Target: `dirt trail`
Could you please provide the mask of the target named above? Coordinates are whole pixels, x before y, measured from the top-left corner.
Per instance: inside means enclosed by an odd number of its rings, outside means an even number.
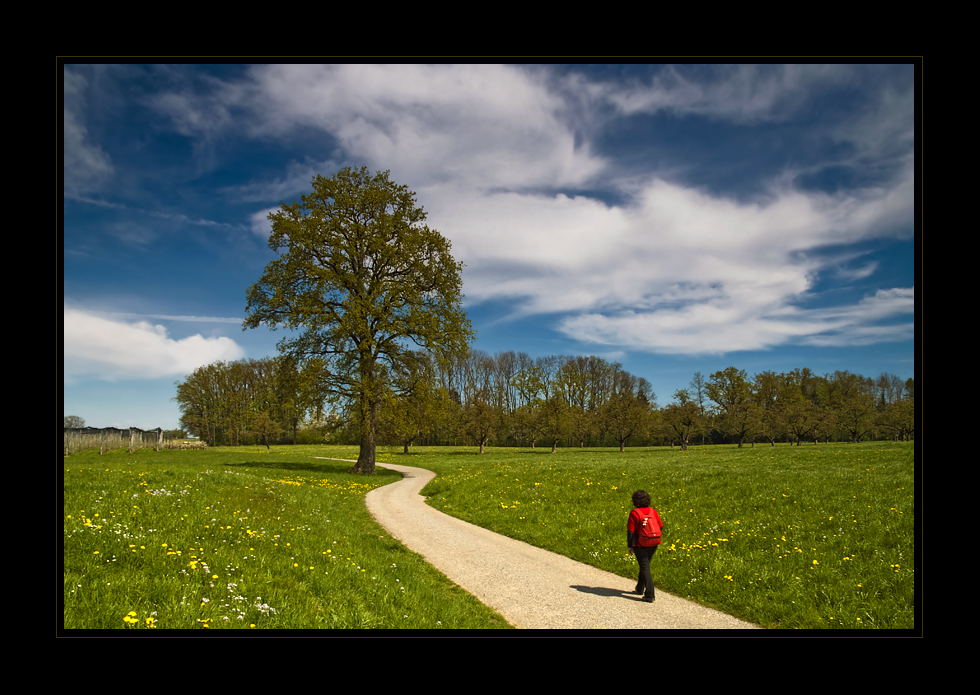
[[[571,560],[565,557],[492,532],[447,515],[427,505],[419,492],[436,474],[420,468],[385,463],[377,465],[403,473],[403,480],[370,491],[366,496],[367,508],[379,523],[411,550],[418,553],[453,581],[505,617],[515,627],[525,629],[759,629],[757,625],[745,622],[723,613],[658,590],[655,603],[644,603],[632,591],[635,581]]]

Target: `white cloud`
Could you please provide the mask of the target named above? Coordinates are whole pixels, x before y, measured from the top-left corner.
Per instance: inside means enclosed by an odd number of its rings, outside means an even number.
[[[733,351],[760,350],[784,344],[799,343],[816,346],[868,345],[877,343],[912,339],[915,323],[906,319],[914,310],[914,287],[879,291],[855,305],[807,310],[781,303],[767,307],[756,304],[752,295],[729,301],[711,301],[681,308],[642,312],[626,311],[610,315],[588,314],[564,318],[558,328],[569,337],[595,344],[621,346],[641,351],[671,354],[720,354]],[[892,321],[897,319],[901,322],[875,325],[874,321]]]
[[[109,381],[133,379],[150,379],[168,376],[184,376],[200,366],[219,360],[234,360],[244,357],[244,351],[232,340],[226,337],[206,338],[199,334],[176,340],[168,337],[166,328],[143,321],[130,323],[112,320],[79,310],[64,308],[64,365],[66,383],[73,383],[86,377]]]
[[[251,74],[256,86],[252,108],[260,116],[252,134],[285,136],[298,126],[313,127],[332,133],[352,159],[375,169],[391,169],[395,180],[412,180],[418,185],[433,181],[479,188],[582,184],[598,174],[605,164],[576,141],[575,135],[559,116],[565,103],[545,87],[543,74],[533,70],[498,65],[271,65],[254,67]]]
[[[268,218],[269,214],[280,210],[279,205],[254,212],[250,216],[250,230],[256,236],[262,239],[267,239],[271,233],[272,229],[271,222]]]
[[[893,228],[907,202],[890,190],[872,190],[846,196],[806,194],[789,189],[774,190],[767,205],[745,204],[654,179],[639,193],[634,206],[607,206],[585,197],[433,190],[426,197],[434,201],[430,223],[453,240],[454,255],[465,263],[465,289],[468,302],[508,300],[514,316],[537,314],[560,315],[559,331],[588,343],[667,353],[712,353],[761,349],[798,341],[823,344],[868,343],[909,338],[909,326],[872,328],[867,322],[914,312],[911,297],[898,290],[887,290],[854,306],[812,312],[798,309],[821,274],[841,276],[840,263],[854,259],[854,252],[816,253],[822,249],[875,237]],[[876,267],[873,262],[848,276],[853,280],[871,275]]]
[[[560,326],[566,334],[595,343],[668,352],[695,352],[758,349],[789,342],[891,339],[896,329],[872,329],[853,316],[873,306],[890,317],[904,312],[882,298],[850,308],[814,313],[797,309],[821,273],[834,272],[857,279],[873,274],[874,262],[859,270],[840,271],[837,259],[823,251],[880,235],[909,233],[914,221],[914,160],[908,156],[896,184],[832,195],[797,191],[787,182],[774,182],[765,203],[746,204],[660,179],[616,181],[609,162],[591,152],[587,133],[574,128],[568,112],[588,104],[573,120],[588,127],[609,116],[598,104],[619,115],[662,110],[707,116],[747,125],[785,120],[807,106],[814,93],[856,79],[848,66],[721,66],[715,75],[693,77],[671,66],[644,85],[590,83],[577,74],[557,81],[543,69],[477,65],[265,65],[252,68],[243,84],[223,86],[207,97],[160,100],[182,131],[210,132],[226,125],[230,107],[248,109],[250,135],[287,138],[312,127],[337,139],[345,161],[391,170],[393,179],[411,185],[429,214],[428,223],[452,240],[454,256],[468,265],[464,272],[466,301],[508,300],[515,314],[567,315]],[[908,136],[908,116],[889,120],[891,135],[873,134],[877,116],[826,127],[824,136],[858,141],[856,156],[888,150]],[[303,179],[303,191],[309,186],[310,163],[292,165],[282,180],[243,187],[239,196],[259,200],[264,190],[280,194]],[[543,193],[562,188],[570,191],[600,184],[632,198],[628,203],[608,205],[583,195]],[[883,105],[906,106],[908,92],[892,90],[872,101],[870,113],[884,114]],[[254,213],[249,223],[256,236],[268,235],[267,209]]]
[[[452,239],[454,252],[465,264],[466,294],[471,301],[503,298],[520,300],[524,312],[592,311],[605,307],[641,309],[671,303],[744,296],[762,307],[800,296],[811,287],[813,275],[835,260],[809,253],[821,247],[868,238],[878,233],[878,217],[870,209],[893,215],[886,202],[894,197],[887,191],[861,198],[834,199],[823,195],[807,195],[790,190],[775,191],[769,205],[743,204],[655,179],[645,186],[634,206],[607,206],[590,198],[432,189],[425,197],[433,203],[429,223]]]

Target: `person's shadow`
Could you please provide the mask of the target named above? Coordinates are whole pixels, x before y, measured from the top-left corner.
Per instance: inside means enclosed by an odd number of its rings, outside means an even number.
[[[621,597],[630,598],[634,600],[642,600],[642,595],[626,591],[604,587],[592,587],[577,585],[572,585],[569,587],[578,591],[595,595],[607,597]]]

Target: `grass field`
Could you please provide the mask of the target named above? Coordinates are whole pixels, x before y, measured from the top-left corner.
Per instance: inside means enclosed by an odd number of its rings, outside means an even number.
[[[808,446],[696,447],[686,452],[661,448],[629,450],[591,449],[541,450],[492,448],[481,457],[474,448],[420,448],[407,455],[379,452],[379,460],[428,468],[439,474],[424,491],[433,507],[506,535],[631,578],[636,564],[625,552],[625,522],[633,489],[647,489],[666,524],[665,540],[651,566],[658,589],[689,598],[771,628],[914,628],[914,447],[907,443],[871,443]],[[64,459],[64,628],[144,629],[381,628],[507,628],[505,621],[391,538],[365,511],[362,496],[371,488],[394,481],[398,475],[380,468],[377,476],[347,475],[348,464],[313,457],[356,458],[355,447],[224,447],[205,451],[83,452]]]
[[[461,452],[455,456],[433,448],[400,458],[440,473],[423,492],[432,506],[476,524],[626,577],[635,577],[635,560],[625,552],[625,525],[633,490],[646,489],[666,526],[664,540],[652,562],[656,587],[771,628],[865,628],[914,629],[915,527],[914,445],[907,443],[875,443],[808,446],[696,447],[684,452],[679,449],[595,450],[566,449],[552,456],[549,451],[490,449],[483,459]]]
[[[145,629],[382,628],[389,629],[508,628],[505,621],[385,533],[366,512],[363,497],[368,490],[397,480],[400,475],[380,469],[377,477],[347,475],[348,463],[314,460],[315,455],[355,456],[357,451],[303,447],[243,447],[193,451],[114,451],[106,455],[85,451],[64,459],[64,628],[69,629]]]

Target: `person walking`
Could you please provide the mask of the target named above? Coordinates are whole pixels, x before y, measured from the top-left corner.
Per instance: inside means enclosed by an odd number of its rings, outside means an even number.
[[[650,562],[661,542],[662,530],[664,526],[656,510],[650,506],[651,496],[643,490],[638,490],[632,494],[632,502],[634,509],[630,512],[627,523],[627,540],[628,552],[636,557],[639,567],[639,577],[634,593],[643,595],[642,600],[649,603],[655,600],[654,586],[650,569]]]

